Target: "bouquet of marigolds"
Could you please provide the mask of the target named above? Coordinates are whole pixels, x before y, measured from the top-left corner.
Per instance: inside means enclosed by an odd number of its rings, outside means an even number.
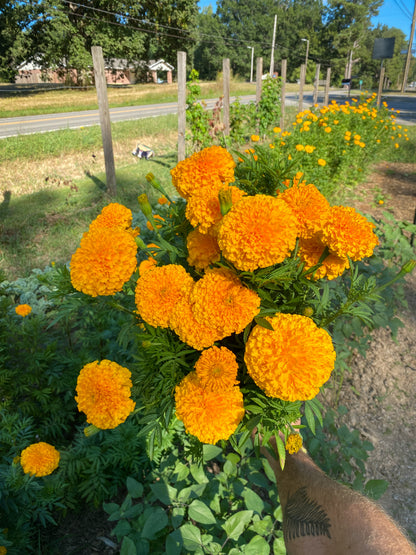
[[[298,174],[290,180],[283,179],[274,194],[248,194],[243,180],[235,180],[236,163],[230,152],[217,145],[191,155],[170,171],[177,194],[170,196],[151,173],[146,179],[158,192],[159,202],[152,207],[145,193],[138,198],[141,210],[136,214],[118,203],[110,203],[91,224],[69,264],[73,296],[108,303],[108,310],[121,310],[127,320],[118,340],[124,345],[127,360],[94,360],[80,369],[75,396],[79,411],[86,414],[86,435],[119,426],[134,412],[142,411],[142,429],[137,431],[149,435],[149,452],[173,419],[181,420],[196,452],[203,445],[229,440],[238,451],[257,428],[265,445],[275,435],[282,466],[287,452],[294,453],[302,446],[301,429],[307,424],[313,431],[316,419],[321,420],[321,405],[315,398],[333,372],[336,355],[330,331],[333,320],[363,298],[363,289],[374,301],[380,288],[364,282],[360,290],[357,262],[371,256],[378,241],[373,224],[349,206],[332,206],[314,184],[308,183]],[[40,475],[54,470],[59,462],[59,453],[51,446],[39,442],[23,451],[21,461],[26,471]],[[337,289],[337,280],[346,272],[350,273],[350,291],[344,298]],[[303,415],[305,425],[293,425]],[[363,308],[363,320],[369,314]]]

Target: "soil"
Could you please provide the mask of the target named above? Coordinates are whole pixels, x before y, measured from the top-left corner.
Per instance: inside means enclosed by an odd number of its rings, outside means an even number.
[[[397,341],[393,340],[388,329],[380,329],[373,332],[370,348],[365,358],[358,355],[354,356],[348,377],[341,390],[340,402],[349,409],[347,417],[350,426],[359,430],[364,438],[370,440],[374,447],[366,463],[366,479],[386,479],[389,483],[389,487],[378,503],[401,525],[412,541],[416,543],[416,444],[414,436],[414,429],[416,422],[416,270],[406,278],[405,291],[408,307],[399,309],[398,316],[405,326],[398,331]],[[361,212],[380,217],[383,210],[390,211],[396,219],[413,223],[416,206],[416,164],[390,163],[383,162],[377,165],[365,184],[360,187],[361,198],[351,203]],[[376,202],[380,198],[384,199],[383,205]]]
[[[373,333],[370,347],[365,358],[357,354],[353,357],[349,373],[340,391],[340,403],[348,407],[346,424],[361,431],[362,437],[370,441],[375,446],[366,463],[366,479],[383,479],[389,481],[389,488],[378,502],[388,514],[392,516],[412,541],[416,543],[416,442],[413,437],[416,420],[416,271],[407,276],[405,290],[408,307],[399,309],[398,315],[405,326],[399,330],[396,341],[392,339],[389,329],[379,329]],[[416,164],[379,163],[365,183],[357,188],[360,193],[358,200],[347,203],[355,206],[360,212],[380,217],[384,210],[392,212],[397,220],[413,222],[416,205]],[[115,538],[110,535],[113,523],[108,523],[104,512],[97,510],[88,515],[74,516],[67,519],[65,529],[60,529],[54,541],[59,545],[57,553],[87,555],[98,553],[110,555],[118,552],[114,544]],[[378,203],[379,198],[384,200],[383,204]]]

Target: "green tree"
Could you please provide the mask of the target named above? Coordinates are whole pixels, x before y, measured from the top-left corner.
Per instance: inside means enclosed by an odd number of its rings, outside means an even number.
[[[68,68],[76,70],[75,77],[81,83],[90,71],[92,65],[91,50],[92,45],[102,46],[104,58],[121,58],[130,63],[134,62],[147,61],[152,57],[162,57],[176,65],[176,51],[193,44],[193,35],[197,13],[196,0],[160,0],[156,2],[149,0],[140,3],[121,0],[84,0],[81,4],[67,0],[44,0],[28,4],[26,18],[15,38],[8,48],[8,52],[16,52],[19,44],[24,45],[19,49],[20,56],[28,60],[35,59],[45,70],[54,69],[64,72]],[[17,15],[15,20],[19,23],[23,17]],[[18,1],[5,3],[16,5],[20,5]],[[16,66],[11,63],[11,67],[15,70]]]
[[[226,27],[221,22],[218,16],[213,13],[211,6],[203,9],[198,17],[197,44],[194,53],[194,67],[198,72],[201,79],[210,80],[215,80],[218,72],[222,70],[222,60],[227,56]]]
[[[324,10],[324,20],[325,26],[322,35],[322,41],[329,57],[330,55],[333,80],[339,80],[357,73],[355,66],[368,51],[365,46],[366,38],[371,27],[371,18],[378,13],[378,9],[382,4],[384,0],[353,0],[344,2],[339,0],[328,0]]]
[[[30,12],[30,7],[26,4],[13,0],[0,0],[0,79],[6,81],[13,81],[18,65],[24,61],[26,57],[27,47],[26,33],[27,27],[31,21]]]

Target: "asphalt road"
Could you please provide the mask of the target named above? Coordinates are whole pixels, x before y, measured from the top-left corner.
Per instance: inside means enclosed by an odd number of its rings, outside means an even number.
[[[21,117],[0,118],[0,138],[71,128],[79,128],[99,124],[99,109],[86,111]],[[177,113],[177,103],[171,103],[115,108],[110,109],[110,118],[112,122],[145,118]],[[401,96],[390,95],[382,98],[387,101],[389,107],[400,111],[398,118],[402,124],[407,125],[416,124],[416,95]],[[341,91],[330,94],[329,100],[335,100],[343,103],[348,98],[346,92]],[[288,93],[286,97],[286,105],[298,105],[299,99],[296,93]],[[305,93],[303,103],[304,108],[312,104],[312,93]],[[242,104],[255,101],[255,95],[239,97]],[[207,108],[212,108],[216,104],[216,99],[205,101]],[[323,103],[323,94],[319,93],[318,103]]]

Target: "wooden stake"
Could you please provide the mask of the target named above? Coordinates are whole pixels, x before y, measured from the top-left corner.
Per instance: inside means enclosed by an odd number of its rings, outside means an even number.
[[[178,162],[184,160],[186,155],[185,143],[186,127],[186,52],[178,51],[177,54],[177,63],[178,71],[177,75],[178,85]]]

